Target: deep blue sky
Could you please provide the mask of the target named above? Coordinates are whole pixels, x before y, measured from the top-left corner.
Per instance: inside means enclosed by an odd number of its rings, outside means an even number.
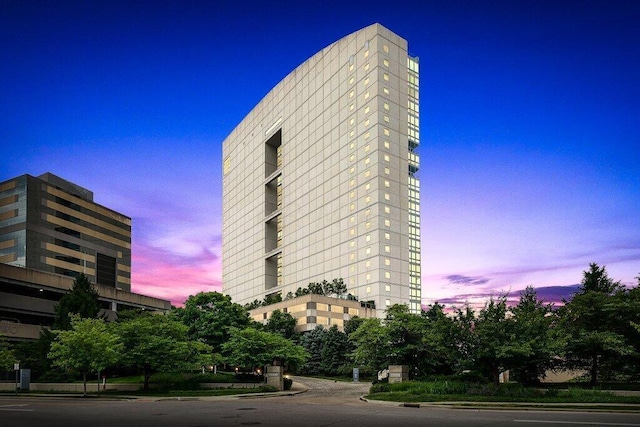
[[[221,290],[221,142],[265,94],[298,65],[330,43],[376,21],[408,40],[410,53],[421,58],[421,159],[423,270],[423,302],[469,303],[534,284],[550,301],[569,293],[591,261],[606,265],[612,277],[632,285],[640,270],[640,1],[554,1],[550,0],[357,2],[353,1],[54,1],[0,0],[0,181],[25,173],[36,175],[49,171],[94,191],[96,201],[133,218],[133,291],[171,299],[177,304],[199,290]]]

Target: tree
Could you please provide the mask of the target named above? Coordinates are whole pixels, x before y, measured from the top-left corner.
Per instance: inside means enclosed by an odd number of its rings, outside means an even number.
[[[473,360],[476,367],[486,376],[492,380],[495,385],[499,385],[499,374],[508,368],[515,349],[513,327],[513,322],[507,319],[506,296],[498,299],[491,298],[480,311],[474,324],[472,336],[473,340]]]
[[[349,338],[355,344],[354,359],[357,364],[365,366],[377,371],[388,367],[389,363],[389,354],[391,353],[389,333],[387,329],[382,324],[381,319],[377,318],[367,318],[362,323],[357,330],[352,333]]]
[[[148,391],[150,378],[153,373],[161,371],[170,372],[186,369],[191,369],[210,364],[212,359],[211,347],[201,341],[188,339],[187,326],[170,316],[148,314],[117,324],[117,330],[124,345],[124,351],[123,364],[140,369],[144,376],[144,389]]]
[[[422,339],[428,351],[428,356],[424,357],[421,368],[424,374],[443,375],[450,375],[460,370],[461,359],[459,331],[453,317],[448,316],[445,312],[443,305],[436,303],[429,306],[427,310],[420,313],[426,320],[425,328]]]
[[[300,344],[305,350],[309,356],[301,367],[300,372],[304,374],[318,375],[321,371],[322,355],[322,349],[324,345],[324,338],[327,332],[322,325],[317,325],[313,330],[303,334],[300,340]]]
[[[115,365],[122,353],[123,346],[118,336],[110,331],[103,319],[82,319],[75,315],[71,320],[71,330],[54,330],[56,337],[52,344],[48,357],[53,360],[54,365],[82,373],[84,395],[86,396],[87,373],[94,372],[98,374],[106,368]]]
[[[10,348],[6,339],[3,335],[0,335],[0,371],[7,370],[12,370],[13,364],[17,362],[14,352]]]
[[[589,371],[591,385],[595,385],[598,380],[602,364],[609,364],[624,356],[628,356],[634,353],[633,346],[628,344],[621,328],[629,328],[629,322],[623,322],[620,316],[621,303],[626,290],[618,283],[608,277],[605,267],[600,268],[597,264],[591,263],[589,270],[583,272],[583,277],[580,290],[560,310],[560,327],[566,341],[564,352],[564,358],[566,366],[571,369],[585,369]]]
[[[323,343],[321,351],[320,370],[324,375],[335,375],[339,374],[340,368],[344,366],[349,360],[349,350],[350,348],[347,336],[344,332],[339,331],[337,325],[332,325],[327,331],[323,338]]]
[[[279,310],[274,310],[264,327],[265,331],[279,334],[285,338],[289,339],[293,339],[296,335],[295,327],[298,320],[289,313],[283,312]]]
[[[254,328],[250,327],[241,330],[236,328],[233,329],[229,341],[222,346],[224,354],[228,363],[240,367],[253,369],[259,367],[271,364],[274,360],[278,360],[284,365],[295,367],[302,364],[308,356],[304,348],[277,334],[258,330]]]
[[[389,349],[388,358],[390,363],[409,366],[409,372],[412,377],[420,376],[425,374],[425,364],[429,357],[428,347],[423,339],[425,330],[427,329],[426,319],[418,315],[410,313],[408,306],[401,304],[395,304],[388,308],[384,323],[387,330],[387,335],[389,340],[388,349]]]
[[[55,316],[53,328],[59,330],[69,330],[71,327],[71,315],[76,314],[83,318],[97,318],[100,311],[99,297],[98,293],[90,282],[87,276],[80,273],[74,281],[70,292],[64,295],[57,304],[54,309]]]
[[[510,366],[513,376],[521,382],[530,385],[538,384],[540,378],[544,376],[545,372],[554,367],[554,360],[561,352],[561,343],[554,335],[554,327],[557,320],[557,316],[553,309],[551,304],[546,304],[538,298],[535,289],[529,285],[520,295],[519,303],[510,309],[514,324],[513,337],[515,345]]]
[[[243,329],[252,323],[247,310],[242,306],[232,302],[231,297],[217,292],[201,292],[194,296],[190,296],[185,303],[184,308],[175,309],[175,316],[187,326],[187,332],[189,337],[195,340],[201,340],[212,347],[214,353],[221,353],[222,345],[230,339],[230,329],[235,328]]]
[[[592,291],[612,295],[618,291],[623,290],[623,287],[619,281],[613,281],[608,275],[605,266],[600,267],[595,263],[590,263],[589,270],[583,272],[583,277],[579,291],[579,294],[585,294]]]

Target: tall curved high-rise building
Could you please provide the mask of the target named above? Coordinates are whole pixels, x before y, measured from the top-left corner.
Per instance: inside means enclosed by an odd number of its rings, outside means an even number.
[[[378,317],[393,303],[407,304],[412,312],[419,312],[421,307],[419,195],[417,148],[419,144],[418,60],[407,55],[407,41],[378,24],[373,24],[332,43],[300,65],[275,86],[229,135],[223,143],[223,289],[235,302],[244,304],[278,294],[285,298],[311,283],[342,278],[349,292],[361,302],[376,307]]]

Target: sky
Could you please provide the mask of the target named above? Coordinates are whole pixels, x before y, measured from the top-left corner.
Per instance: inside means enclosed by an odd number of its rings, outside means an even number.
[[[304,61],[334,41],[377,21],[409,41],[409,53],[420,60],[422,294],[424,306],[437,301],[446,305],[482,304],[487,298],[517,294],[530,284],[546,302],[556,302],[574,293],[591,261],[606,266],[610,276],[626,285],[637,285],[640,271],[640,2],[633,0],[463,0],[351,1],[347,0],[209,1],[113,0],[67,1],[0,0],[0,181],[27,173],[36,176],[48,171],[93,191],[95,201],[132,218],[132,291],[182,303],[190,294],[221,290],[222,178],[221,142],[269,90]]]

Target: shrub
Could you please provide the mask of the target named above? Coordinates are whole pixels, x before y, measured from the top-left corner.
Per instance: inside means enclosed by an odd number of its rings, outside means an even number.
[[[381,383],[374,384],[370,389],[370,394],[380,393],[387,392],[391,391],[390,386],[388,383],[384,383],[380,382]]]

